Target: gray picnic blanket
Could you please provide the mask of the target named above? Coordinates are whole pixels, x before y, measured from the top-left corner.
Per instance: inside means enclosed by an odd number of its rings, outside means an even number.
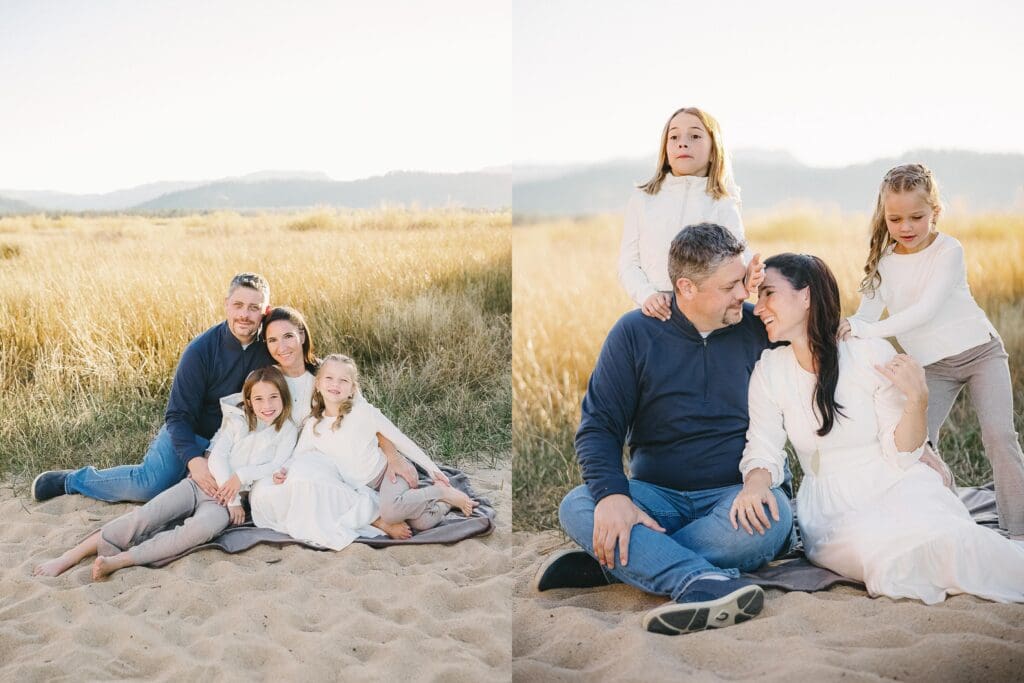
[[[471,516],[465,517],[457,513],[451,513],[437,526],[431,529],[415,533],[410,539],[400,540],[383,537],[368,538],[360,537],[354,541],[376,548],[398,545],[451,544],[471,537],[487,535],[493,531],[496,512],[491,502],[477,494],[471,487],[468,476],[460,470],[443,465],[439,467],[448,476],[452,485],[468,495],[479,503]],[[207,543],[192,548],[178,555],[147,565],[153,567],[162,567],[198,550],[215,548],[231,554],[241,552],[261,543],[265,543],[278,546],[296,544],[317,550],[329,550],[321,546],[299,540],[280,532],[254,526],[248,514],[245,524],[229,528]],[[433,483],[426,473],[418,469],[422,486]]]
[[[781,559],[774,561],[754,572],[742,575],[765,588],[772,588],[788,591],[812,592],[827,589],[835,585],[847,585],[864,588],[863,583],[840,575],[811,563],[804,554],[802,542],[798,541],[794,549]],[[974,520],[979,524],[999,531],[995,500],[994,483],[989,483],[980,487],[958,487],[957,492],[959,497],[968,509]],[[799,529],[797,509],[794,501],[794,524],[799,536]]]

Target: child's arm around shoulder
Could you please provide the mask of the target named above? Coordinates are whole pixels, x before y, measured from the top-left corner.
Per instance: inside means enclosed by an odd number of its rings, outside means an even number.
[[[623,234],[618,262],[618,275],[620,283],[630,297],[638,306],[642,306],[647,299],[658,292],[642,268],[641,263],[639,241],[643,219],[645,198],[647,196],[641,189],[635,189],[631,195],[625,211]]]

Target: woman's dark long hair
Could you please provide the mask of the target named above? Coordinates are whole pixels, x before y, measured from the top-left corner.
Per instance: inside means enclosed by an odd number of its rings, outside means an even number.
[[[837,331],[840,320],[840,310],[839,289],[835,278],[828,266],[818,257],[804,254],[784,253],[767,259],[764,264],[766,269],[776,269],[797,291],[809,287],[810,303],[807,325],[808,340],[817,377],[813,399],[822,426],[816,431],[819,436],[828,435],[839,416],[845,417],[842,406],[837,403],[835,396],[839,373]]]
[[[302,348],[304,364],[306,368],[310,373],[315,375],[321,362],[314,354],[312,336],[304,317],[298,310],[290,307],[283,306],[272,308],[263,320],[262,329],[262,338],[266,340],[266,331],[269,324],[278,320],[285,320],[296,326],[303,334]]]

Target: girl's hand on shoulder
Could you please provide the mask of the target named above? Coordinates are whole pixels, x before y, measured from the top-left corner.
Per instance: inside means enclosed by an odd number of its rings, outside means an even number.
[[[671,315],[671,298],[669,294],[662,292],[656,292],[646,299],[641,307],[642,312],[649,317],[654,317],[660,320],[665,321],[669,320]]]
[[[845,341],[849,339],[852,333],[852,327],[848,318],[843,318],[838,327],[836,336],[838,341]]]
[[[228,509],[229,517],[231,525],[242,525],[245,521],[245,514],[243,506],[229,506]]]
[[[760,253],[754,255],[747,267],[744,283],[748,293],[748,297],[752,297],[756,295],[760,284],[764,281],[765,275],[765,268],[764,264],[761,260]]]
[[[435,470],[432,474],[433,481],[437,484],[447,486],[451,486],[450,480],[443,472],[439,470]]]
[[[876,370],[900,390],[907,397],[908,403],[927,408],[928,392],[924,370],[920,364],[911,357],[905,354],[898,354],[883,366],[875,365]]]
[[[272,479],[273,483],[278,485],[282,484],[286,481],[287,475],[287,469],[283,467],[277,472],[272,475]]]
[[[237,474],[233,474],[217,492],[216,497],[221,504],[227,506],[235,497],[238,493],[241,487],[241,482]]]

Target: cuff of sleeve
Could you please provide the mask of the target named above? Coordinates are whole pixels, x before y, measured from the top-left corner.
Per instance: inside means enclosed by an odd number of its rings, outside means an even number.
[[[866,338],[870,337],[870,325],[865,321],[850,317],[848,321],[851,327],[851,335],[860,338]]]
[[[605,498],[611,495],[623,495],[630,496],[628,480],[624,476],[621,480],[594,482],[588,482],[587,485],[592,498],[596,504]]]
[[[762,468],[766,470],[770,473],[772,481],[771,485],[773,489],[781,486],[783,479],[782,468],[776,463],[767,459],[754,458],[740,464],[740,469],[742,477],[745,481],[747,474],[754,469]]]

